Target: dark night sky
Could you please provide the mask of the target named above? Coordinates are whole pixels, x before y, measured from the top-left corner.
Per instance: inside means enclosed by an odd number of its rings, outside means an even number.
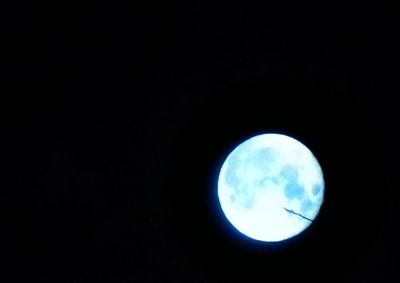
[[[85,4],[25,4],[9,1],[7,9],[2,9],[1,24],[6,33],[2,37],[1,77],[4,81],[0,100],[1,125],[0,180],[1,234],[3,238],[0,255],[6,262],[0,273],[0,282],[255,282],[259,278],[265,282],[395,282],[394,232],[396,226],[394,189],[398,155],[398,105],[394,97],[398,90],[398,47],[396,39],[398,21],[391,8],[382,4],[326,3],[305,7],[304,3],[279,5],[272,4],[196,3],[192,1],[153,3],[94,2]],[[269,131],[286,133],[304,142],[318,157],[326,178],[326,199],[318,218],[300,237],[273,246],[247,240],[237,234],[224,222],[213,195],[216,171],[226,150],[249,135]]]

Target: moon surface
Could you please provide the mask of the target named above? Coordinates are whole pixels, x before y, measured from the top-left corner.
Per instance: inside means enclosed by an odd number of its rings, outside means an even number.
[[[227,157],[220,170],[218,178],[218,198],[223,212],[230,223],[239,231],[252,239],[269,242],[276,242],[290,238],[302,232],[313,222],[319,211],[324,199],[324,180],[321,168],[317,160],[307,147],[295,139],[285,135],[277,134],[261,134],[253,137],[238,145]]]

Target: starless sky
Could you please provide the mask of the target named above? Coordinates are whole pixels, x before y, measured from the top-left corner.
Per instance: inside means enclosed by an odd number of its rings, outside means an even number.
[[[398,138],[398,111],[396,102],[398,45],[396,39],[398,20],[392,14],[393,9],[382,4],[326,2],[317,5],[268,3],[263,4],[201,2],[126,3],[116,2],[25,4],[9,1],[6,9],[2,9],[2,26],[7,31],[2,39],[1,77],[5,82],[0,94],[1,132],[0,172],[1,228],[1,257],[6,263],[0,272],[0,282],[253,282],[260,279],[273,282],[318,282],[330,280],[337,282],[395,282],[394,234],[395,224],[394,196]],[[214,188],[217,171],[225,153],[244,138],[267,131],[287,134],[303,142],[315,155],[324,171],[325,185],[325,200],[317,220],[302,236],[275,247],[246,241],[229,230],[215,204]]]

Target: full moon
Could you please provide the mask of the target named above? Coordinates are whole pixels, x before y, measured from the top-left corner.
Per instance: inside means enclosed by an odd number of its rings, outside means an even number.
[[[241,233],[253,239],[268,242],[276,242],[290,238],[300,233],[310,226],[318,214],[324,198],[324,180],[322,170],[317,160],[311,151],[304,145],[295,139],[285,135],[277,134],[262,134],[250,138],[237,146],[227,157],[220,170],[218,178],[218,199],[223,212],[229,222]]]

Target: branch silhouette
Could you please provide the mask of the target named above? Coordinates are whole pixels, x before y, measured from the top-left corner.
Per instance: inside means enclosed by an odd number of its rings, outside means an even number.
[[[293,210],[288,209],[284,207],[283,207],[288,213],[296,215],[302,218],[311,222],[313,221],[313,220],[306,217],[298,213],[293,211]]]

